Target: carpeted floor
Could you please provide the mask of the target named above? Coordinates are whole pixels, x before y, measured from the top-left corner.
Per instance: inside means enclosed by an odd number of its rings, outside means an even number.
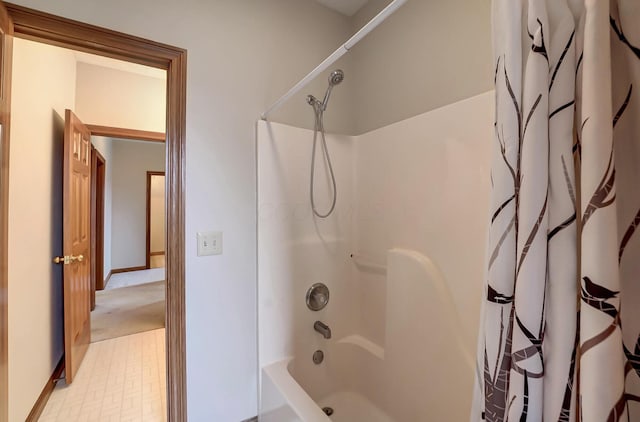
[[[112,274],[109,278],[109,280],[104,290],[110,290],[158,281],[165,280],[165,271],[164,266],[160,268],[155,268],[144,270],[135,271]]]
[[[91,341],[94,342],[165,327],[165,281],[159,281],[144,284],[96,292],[96,307],[91,313]]]

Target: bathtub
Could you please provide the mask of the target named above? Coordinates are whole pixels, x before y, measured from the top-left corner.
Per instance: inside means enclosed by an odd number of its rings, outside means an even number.
[[[333,331],[339,333],[334,339],[325,340],[311,329],[302,332],[292,348],[295,356],[263,365],[261,373],[260,422],[325,422],[330,421],[347,422],[464,421],[469,419],[474,374],[473,345],[463,335],[462,324],[443,274],[429,258],[413,250],[391,249],[387,257],[387,273],[386,316],[384,320],[385,344],[381,346],[358,334],[341,335],[337,321]],[[312,357],[315,349],[321,349],[326,357],[320,365],[313,364]],[[333,408],[333,415],[329,417],[322,411],[323,406]],[[312,327],[312,319],[305,322],[305,327]],[[336,319],[328,321],[330,326]]]
[[[262,381],[260,422],[327,422],[331,421],[346,422],[362,421],[373,422],[394,422],[392,418],[376,404],[370,387],[380,383],[381,379],[375,380],[381,375],[368,369],[381,368],[384,357],[384,349],[357,335],[352,335],[334,342],[330,340],[326,348],[324,361],[317,365],[312,361],[312,350],[308,355],[279,361],[265,367],[262,372]],[[327,406],[334,410],[330,418],[322,410]]]

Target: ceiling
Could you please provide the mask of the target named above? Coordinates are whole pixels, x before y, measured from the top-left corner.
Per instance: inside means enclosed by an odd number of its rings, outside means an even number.
[[[315,0],[319,3],[344,15],[348,16],[352,16],[366,4],[369,0]]]
[[[166,71],[161,69],[154,68],[133,63],[82,52],[74,51],[74,54],[77,62],[81,62],[98,66],[100,66],[151,77],[161,79],[166,79]]]

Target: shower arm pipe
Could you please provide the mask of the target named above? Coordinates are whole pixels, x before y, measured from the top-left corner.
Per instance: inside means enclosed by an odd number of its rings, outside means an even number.
[[[266,120],[269,114],[279,108],[288,100],[304,87],[312,80],[327,69],[341,57],[345,54],[363,38],[405,3],[408,0],[394,0],[388,5],[366,24],[356,33],[337,49],[314,69],[296,84],[287,92],[262,113],[261,119]]]

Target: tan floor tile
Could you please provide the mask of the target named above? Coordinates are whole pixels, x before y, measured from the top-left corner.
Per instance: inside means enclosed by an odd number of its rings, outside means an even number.
[[[90,344],[84,361],[73,383],[68,386],[63,382],[59,383],[52,394],[40,418],[40,422],[103,421],[123,422],[128,421],[166,421],[166,399],[164,329],[160,329]]]

